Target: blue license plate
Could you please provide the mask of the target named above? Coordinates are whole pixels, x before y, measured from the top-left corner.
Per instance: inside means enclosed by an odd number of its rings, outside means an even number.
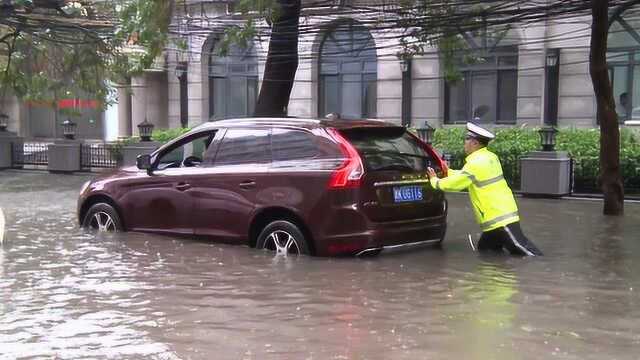
[[[399,203],[404,202],[408,202],[419,201],[423,199],[422,186],[403,186],[399,187],[393,187],[394,198],[394,202]]]

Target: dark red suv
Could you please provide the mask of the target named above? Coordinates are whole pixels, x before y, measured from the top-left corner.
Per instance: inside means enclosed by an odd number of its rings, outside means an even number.
[[[426,167],[431,166],[442,172],[443,162],[432,148],[400,126],[373,120],[236,119],[205,123],[147,155],[138,156],[137,167],[122,168],[113,173],[103,175],[85,184],[78,199],[78,217],[82,226],[105,231],[121,231],[126,230],[201,236],[273,250],[279,253],[321,255],[373,254],[387,248],[442,242],[446,228],[447,202],[442,192],[433,190],[426,177]]]

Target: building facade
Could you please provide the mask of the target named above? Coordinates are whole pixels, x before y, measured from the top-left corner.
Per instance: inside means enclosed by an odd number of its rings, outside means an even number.
[[[434,48],[405,62],[399,59],[401,31],[369,26],[371,13],[355,11],[342,0],[321,8],[304,6],[299,43],[299,64],[288,108],[288,115],[302,117],[322,117],[331,112],[339,113],[343,118],[377,118],[412,126],[421,126],[426,122],[435,127],[461,124],[474,118],[483,123],[498,126],[537,126],[548,124],[560,126],[597,127],[596,103],[588,68],[591,16],[525,25],[514,25],[499,35],[490,37],[465,36],[475,61],[460,67],[463,79],[452,84],[445,80],[441,54]],[[137,133],[137,125],[146,119],[158,128],[194,126],[203,122],[230,117],[246,117],[252,114],[261,84],[269,41],[268,36],[256,38],[245,47],[231,45],[225,57],[218,54],[225,28],[243,23],[242,17],[233,13],[232,4],[226,2],[185,1],[175,8],[171,31],[186,44],[186,51],[171,45],[153,68],[118,88],[117,121],[110,116],[103,133],[129,137]],[[609,40],[609,64],[617,110],[622,123],[632,124],[640,119],[640,7],[636,6],[617,15],[613,8]],[[25,114],[11,114],[21,122],[33,115],[32,108]]]

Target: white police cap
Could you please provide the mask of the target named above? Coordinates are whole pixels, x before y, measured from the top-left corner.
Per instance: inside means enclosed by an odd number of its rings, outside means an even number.
[[[468,132],[467,135],[468,135],[481,140],[489,141],[495,138],[495,135],[489,131],[472,122],[467,122],[466,127]]]

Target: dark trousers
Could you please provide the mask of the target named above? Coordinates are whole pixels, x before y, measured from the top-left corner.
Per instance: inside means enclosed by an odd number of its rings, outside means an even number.
[[[518,221],[493,230],[482,233],[481,237],[478,243],[478,251],[491,251],[502,252],[504,247],[513,255],[534,256],[540,256],[544,254],[523,234]]]

